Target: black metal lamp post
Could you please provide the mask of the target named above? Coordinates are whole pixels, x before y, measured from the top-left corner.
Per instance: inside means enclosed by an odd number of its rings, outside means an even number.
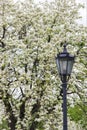
[[[64,45],[64,49],[62,53],[57,54],[56,60],[57,66],[59,73],[62,83],[63,95],[63,130],[67,130],[67,95],[66,97],[67,93],[67,83],[71,74],[71,72],[73,67],[75,56],[70,55],[67,51],[66,46],[67,45]]]

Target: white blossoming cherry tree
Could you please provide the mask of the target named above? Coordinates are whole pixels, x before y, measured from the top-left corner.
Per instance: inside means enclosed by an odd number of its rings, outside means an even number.
[[[33,2],[33,0],[18,1],[15,3],[11,0],[0,0],[0,99],[4,108],[4,112],[2,118],[2,122],[5,122],[5,125],[1,128],[8,130],[55,130],[62,129],[62,96],[61,83],[58,77],[56,65],[55,61],[55,57],[59,50],[61,51],[62,46],[65,41],[69,44],[67,47],[69,51],[77,56],[75,65],[73,71],[72,77],[70,81],[67,89],[68,99],[68,107],[70,107],[76,103],[81,103],[86,102],[87,72],[86,68],[87,64],[86,58],[87,52],[86,53],[87,45],[87,28],[79,25],[76,20],[80,18],[78,12],[79,8],[83,6],[77,5],[74,0],[56,0],[53,2],[47,2],[38,5]],[[81,107],[82,111],[84,109]]]

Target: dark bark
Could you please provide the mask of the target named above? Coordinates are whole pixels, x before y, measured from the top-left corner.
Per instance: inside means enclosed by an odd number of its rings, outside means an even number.
[[[37,101],[33,106],[32,110],[31,111],[31,115],[34,116],[34,117],[31,124],[29,128],[29,130],[36,130],[36,129],[38,126],[38,122],[34,120],[37,118],[39,118],[39,116],[37,112],[39,111],[41,104],[40,106],[40,101],[38,99]]]
[[[26,103],[26,98],[25,98],[25,95],[21,87],[20,86],[21,94],[22,94],[22,99],[20,101],[21,102],[21,106],[20,106],[20,113],[19,116],[21,120],[22,121],[24,118],[25,117],[25,103]],[[25,99],[23,99],[24,97]],[[23,99],[23,100],[22,99]]]
[[[6,94],[6,98],[3,99],[4,104],[6,109],[6,112],[9,116],[8,121],[9,119],[8,123],[8,127],[11,129],[9,130],[15,130],[15,127],[17,122],[17,118],[15,116],[13,112],[12,107],[9,101],[9,97],[10,99],[11,97],[7,92]]]
[[[0,39],[0,44],[1,42],[0,47],[4,48],[5,47],[5,43],[1,40]]]
[[[25,101],[22,101],[22,103],[20,107],[20,112],[19,116],[22,122],[23,118],[24,120],[25,114]]]
[[[49,34],[48,37],[47,41],[50,42],[51,40],[51,36]]]
[[[33,123],[31,125],[29,130],[35,130],[38,124],[38,122],[37,121],[33,121]]]
[[[29,72],[28,71],[28,67],[27,69],[28,65],[27,63],[24,65],[25,69],[25,73]]]
[[[2,39],[6,38],[5,37],[6,32],[6,28],[3,24],[3,32]]]
[[[3,28],[3,33],[1,38],[0,41],[1,45],[0,43],[0,47],[4,48],[5,46],[5,42],[4,44],[3,40],[5,37],[6,32],[6,28],[3,24],[2,30]]]
[[[31,112],[32,115],[39,111],[40,107],[40,101],[38,99],[37,102],[34,104],[32,109]]]

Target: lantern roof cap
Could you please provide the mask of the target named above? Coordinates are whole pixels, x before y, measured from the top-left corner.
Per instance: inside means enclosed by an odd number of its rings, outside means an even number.
[[[69,59],[72,59],[72,61],[75,56],[71,55],[67,50],[66,46],[67,46],[66,42],[63,46],[64,48],[63,47],[63,52],[62,52],[58,54],[57,55],[58,58],[65,58],[65,57]]]

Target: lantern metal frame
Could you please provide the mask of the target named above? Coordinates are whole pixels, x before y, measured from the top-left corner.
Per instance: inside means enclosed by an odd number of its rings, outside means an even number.
[[[62,83],[66,76],[66,81],[68,81],[70,77],[72,70],[75,58],[76,57],[71,55],[67,52],[66,45],[65,43],[64,45],[64,49],[62,53],[57,54],[56,61],[57,66],[59,74],[59,76],[60,76]],[[64,69],[65,69],[65,70],[64,71]]]

